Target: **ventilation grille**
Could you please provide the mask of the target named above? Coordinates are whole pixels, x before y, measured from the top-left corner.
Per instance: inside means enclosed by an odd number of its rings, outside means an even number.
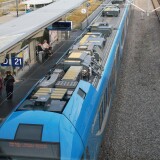
[[[62,88],[68,88],[72,89],[76,88],[76,87],[78,83],[77,81],[58,81],[55,86],[58,88],[64,87]]]
[[[57,88],[55,88],[51,95],[51,99],[62,99],[66,93],[67,91],[67,89]]]
[[[35,96],[48,95],[50,93],[51,93],[52,88],[39,88],[39,90],[33,95]]]
[[[62,79],[63,80],[73,80],[73,81],[77,79],[78,76],[82,69],[82,66],[71,66],[66,73]]]
[[[75,52],[71,53],[71,55],[67,58],[72,59],[79,59],[83,53],[79,52]]]

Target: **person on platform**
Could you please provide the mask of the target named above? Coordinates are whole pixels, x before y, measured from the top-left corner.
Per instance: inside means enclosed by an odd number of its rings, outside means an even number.
[[[37,48],[36,48],[38,52],[43,51],[43,47],[41,43],[38,43],[37,46]]]
[[[3,84],[3,79],[1,73],[0,74],[0,98],[2,98],[2,94]]]
[[[13,95],[14,84],[15,80],[13,76],[12,76],[10,71],[7,71],[6,73],[6,77],[4,79],[4,84],[6,88],[7,97],[8,101],[10,99],[12,99]]]
[[[42,49],[44,50],[45,54],[45,58],[47,59],[49,55],[50,51],[50,46],[47,42],[47,39],[46,41],[45,39],[42,45]]]
[[[46,50],[44,49],[49,49],[50,47],[51,46],[47,43],[47,39],[46,41],[45,39],[42,45],[43,49]]]

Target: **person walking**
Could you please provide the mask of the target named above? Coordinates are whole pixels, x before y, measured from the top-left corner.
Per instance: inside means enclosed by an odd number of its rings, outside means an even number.
[[[1,73],[0,74],[0,98],[2,98],[2,94],[3,84],[3,79]]]
[[[6,88],[7,98],[8,99],[12,99],[13,95],[14,84],[15,80],[13,76],[12,76],[10,71],[7,71],[6,74],[7,74],[5,78],[4,79],[4,84]]]

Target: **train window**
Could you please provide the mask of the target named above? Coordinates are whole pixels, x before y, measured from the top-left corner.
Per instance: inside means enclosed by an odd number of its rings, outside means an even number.
[[[109,107],[110,103],[112,92],[112,81],[111,76],[108,83],[108,105]]]
[[[78,92],[78,95],[84,99],[85,99],[86,93],[80,88],[79,87],[77,94]]]
[[[84,160],[84,152],[81,158],[81,160]]]
[[[126,21],[128,27],[128,15]]]
[[[106,106],[108,106],[108,100],[109,102],[108,95],[108,88],[106,88]]]
[[[117,54],[114,61],[114,66],[115,70],[114,68],[115,72],[114,70],[115,74],[114,77],[115,75],[114,79],[115,77],[114,81],[116,86],[117,79],[118,67],[118,61],[117,63],[118,54]]]
[[[117,80],[118,69],[118,67],[115,71],[115,84],[116,86]]]
[[[119,63],[119,51],[118,53],[119,44],[116,50],[115,63],[114,61],[115,65],[115,86],[117,81],[117,76]]]
[[[89,147],[87,145],[86,152],[86,159],[89,160],[90,160],[90,158]]]
[[[115,83],[115,59],[112,67],[112,77],[113,85]]]
[[[131,11],[132,9],[130,7],[128,15],[128,20],[130,17]]]
[[[117,69],[119,65],[120,55],[120,50],[119,43],[116,49],[116,54],[115,59],[116,63],[115,61],[116,65],[116,69]]]
[[[43,126],[41,125],[23,124],[19,124],[19,125],[16,132],[15,139],[16,140],[25,140],[29,141],[27,140],[34,141],[41,141],[42,134],[43,128]]]
[[[123,49],[125,37],[125,23],[124,26],[122,34],[122,38],[121,45]]]
[[[107,98],[108,100],[107,88],[106,91],[104,94],[104,114],[105,114],[107,106]]]
[[[102,100],[99,111],[99,128],[100,130],[102,125],[103,119],[103,100]]]

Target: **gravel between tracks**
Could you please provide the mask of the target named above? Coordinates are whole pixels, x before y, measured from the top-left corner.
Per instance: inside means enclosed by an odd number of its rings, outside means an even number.
[[[111,111],[109,125],[107,132],[104,138],[105,143],[104,143],[102,148],[98,159],[103,160],[109,159],[110,160],[160,160],[160,104],[160,36],[160,23],[159,23],[155,13],[153,13],[148,16],[144,14],[144,19],[140,16],[142,15],[141,11],[134,8],[133,12],[132,12],[128,30],[121,67],[119,75],[116,93],[115,97]],[[135,4],[146,10],[148,5],[146,0],[136,0]],[[151,1],[149,4],[150,10],[153,10]]]

